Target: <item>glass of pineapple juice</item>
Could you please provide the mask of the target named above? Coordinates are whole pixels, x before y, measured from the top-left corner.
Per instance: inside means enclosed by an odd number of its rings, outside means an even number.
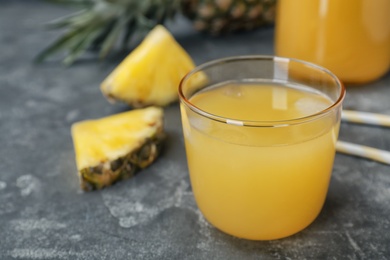
[[[195,199],[201,212],[210,223],[224,232],[242,238],[254,240],[269,240],[282,238],[297,233],[313,222],[322,208],[327,192],[331,175],[345,89],[337,77],[329,71],[316,65],[298,60],[268,56],[241,56],[216,60],[199,66],[184,77],[179,87],[179,92],[184,139],[191,183]]]

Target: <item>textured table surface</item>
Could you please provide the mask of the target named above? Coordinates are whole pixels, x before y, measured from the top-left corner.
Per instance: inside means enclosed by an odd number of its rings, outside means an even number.
[[[55,61],[37,65],[31,62],[34,56],[57,37],[58,32],[42,30],[42,24],[67,13],[71,10],[38,1],[0,0],[0,234],[0,259],[390,259],[390,166],[337,153],[331,183],[326,202],[320,215],[313,224],[298,234],[282,240],[260,242],[240,240],[224,234],[211,227],[203,218],[196,207],[189,182],[178,108],[177,104],[165,108],[165,125],[169,137],[163,154],[157,162],[137,176],[101,191],[86,193],[80,192],[76,171],[70,129],[71,124],[80,120],[105,116],[130,109],[123,105],[111,105],[100,95],[99,84],[124,56],[119,54],[103,63],[96,62],[93,56],[86,58],[67,69]],[[215,58],[243,54],[273,54],[273,28],[227,37],[213,38],[195,33],[187,21],[180,19],[170,26],[176,38],[198,64]],[[349,86],[345,108],[390,114],[390,74],[376,82],[358,87]],[[342,123],[340,139],[390,150],[390,129]]]

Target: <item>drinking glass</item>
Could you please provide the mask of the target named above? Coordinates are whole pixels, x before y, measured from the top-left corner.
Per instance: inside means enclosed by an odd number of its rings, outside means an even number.
[[[187,74],[180,83],[179,92],[183,131],[190,178],[195,200],[204,217],[213,225],[224,232],[242,238],[254,240],[268,240],[282,238],[298,232],[306,227],[317,217],[325,200],[331,175],[345,89],[339,79],[331,72],[314,64],[294,59],[269,56],[241,56],[215,60],[199,66]]]

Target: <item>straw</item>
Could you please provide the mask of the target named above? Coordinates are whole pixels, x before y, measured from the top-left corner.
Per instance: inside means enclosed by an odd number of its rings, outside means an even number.
[[[390,152],[366,146],[355,144],[350,143],[342,141],[338,141],[336,145],[336,150],[341,153],[352,155],[369,159],[389,165],[390,165]]]
[[[351,122],[361,124],[365,124],[381,126],[390,127],[390,116],[381,114],[356,111],[347,110],[343,110],[341,119],[346,122]]]
[[[386,164],[390,165],[390,152],[362,145],[355,144],[342,141],[338,141],[336,145],[336,150],[341,153],[360,157],[380,162]],[[365,124],[379,126],[390,127],[390,116],[388,115],[356,111],[347,110],[343,110],[341,117],[342,121],[356,123],[361,124]]]

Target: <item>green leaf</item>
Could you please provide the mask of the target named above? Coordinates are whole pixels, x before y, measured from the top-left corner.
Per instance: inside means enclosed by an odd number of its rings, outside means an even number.
[[[64,51],[68,56],[64,58],[64,63],[70,64],[88,48],[93,47],[100,49],[99,55],[100,59],[106,57],[115,44],[123,32],[124,34],[122,46],[127,45],[133,35],[137,33],[140,37],[151,29],[158,23],[163,23],[167,17],[173,17],[176,12],[180,9],[180,0],[46,0],[53,3],[81,6],[85,9],[60,18],[49,23],[50,28],[64,28],[68,29],[64,34],[35,57],[35,62],[41,62],[57,52]]]
[[[134,19],[131,19],[127,24],[124,35],[122,42],[122,48],[124,48],[129,44],[131,37],[134,33],[136,28],[135,27],[136,23]]]
[[[35,59],[35,62],[39,62],[38,63],[42,62],[50,56],[62,50],[69,48],[73,46],[82,39],[84,38],[85,30],[89,26],[83,26],[85,27],[76,28],[67,32],[63,36],[58,39],[52,44],[41,52],[38,55]]]
[[[99,25],[95,26],[94,27],[94,28],[87,30],[89,31],[85,37],[85,38],[80,41],[77,45],[72,48],[70,52],[67,56],[63,61],[64,64],[68,66],[72,64],[90,45],[98,35],[99,35],[100,31]]]
[[[47,26],[48,28],[53,29],[67,27],[75,27],[79,26],[84,25],[94,18],[94,17],[93,13],[92,13],[86,9],[79,11],[63,17],[54,20],[48,23]]]
[[[45,0],[52,3],[65,5],[78,6],[82,6],[86,7],[87,6],[91,6],[93,5],[95,1],[91,0]]]
[[[120,35],[120,34],[125,28],[130,18],[123,16],[118,20],[117,21],[113,28],[104,41],[99,54],[99,58],[102,59],[106,57],[110,51]]]
[[[139,14],[136,18],[139,26],[141,27],[140,30],[142,27],[145,28],[152,29],[156,24],[156,22],[151,20],[152,19],[149,19],[143,15]]]

